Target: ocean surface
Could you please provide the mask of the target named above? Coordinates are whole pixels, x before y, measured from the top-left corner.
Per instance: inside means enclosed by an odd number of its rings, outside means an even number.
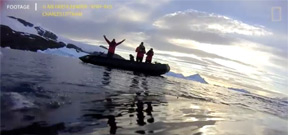
[[[51,135],[82,134],[88,135],[109,134],[152,134],[167,135],[171,134],[220,135],[250,135],[254,134],[259,135],[288,135],[288,98],[283,96],[275,97],[267,97],[250,93],[245,93],[207,84],[203,84],[191,81],[163,75],[159,77],[149,76],[145,76],[137,73],[88,64],[83,63],[78,59],[51,55],[25,51],[6,49],[1,48],[1,134],[17,135],[20,134],[47,134]]]

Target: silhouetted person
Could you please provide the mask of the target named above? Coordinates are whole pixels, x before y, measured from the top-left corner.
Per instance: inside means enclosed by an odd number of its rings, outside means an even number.
[[[130,61],[134,61],[132,62],[136,61],[134,59],[134,57],[131,53],[129,56],[130,57]]]
[[[141,44],[137,47],[135,51],[137,52],[136,62],[137,61],[138,62],[142,62],[145,52],[146,53],[145,49],[144,44],[142,41]]]
[[[115,116],[111,116],[113,115],[109,116],[108,117],[108,122],[107,123],[110,127],[110,134],[116,134],[117,126],[116,122],[115,121]]]
[[[154,55],[153,48],[152,48],[146,53],[147,57],[146,55],[146,61],[144,62],[148,63],[151,63],[153,55]]]
[[[104,34],[104,38],[109,45],[109,47],[107,57],[111,57],[109,58],[113,57],[113,54],[114,56],[116,46],[124,42],[126,40],[124,39],[120,42],[116,43],[115,39],[114,39],[111,41],[108,40]]]

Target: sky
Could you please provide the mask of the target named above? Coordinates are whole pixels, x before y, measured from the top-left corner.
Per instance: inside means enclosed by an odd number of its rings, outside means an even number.
[[[224,0],[136,0],[95,0],[85,1],[68,0],[34,1],[32,0],[12,1],[7,0],[2,3],[1,12],[1,17],[9,15],[21,18],[50,30],[64,37],[94,45],[105,44],[103,37],[104,33],[110,39],[114,38],[118,41],[125,39],[127,40],[117,48],[120,50],[132,51],[143,41],[147,49],[153,46],[155,53],[155,60],[169,63],[173,72],[180,73],[187,76],[198,73],[206,79],[211,84],[229,87],[243,88],[250,90],[276,91],[281,93],[288,94],[287,86],[288,82],[287,32],[287,6],[288,4],[286,0],[244,0],[240,1]],[[41,13],[46,11],[53,11],[39,8],[38,11],[30,10],[23,12],[5,9],[5,5],[18,3],[23,4],[31,3],[33,6],[36,1],[40,7],[46,4],[105,4],[112,5],[111,9],[93,9],[73,10],[83,12],[83,16],[79,17],[43,17]]]

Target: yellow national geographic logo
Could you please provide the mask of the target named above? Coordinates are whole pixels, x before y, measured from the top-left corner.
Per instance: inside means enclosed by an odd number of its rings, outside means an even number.
[[[281,21],[282,19],[282,11],[281,7],[272,7],[271,10],[271,20],[274,21]]]

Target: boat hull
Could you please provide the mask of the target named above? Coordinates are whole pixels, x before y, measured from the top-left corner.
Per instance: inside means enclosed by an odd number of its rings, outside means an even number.
[[[84,56],[79,58],[79,59],[86,63],[89,63],[97,65],[106,66],[108,67],[121,69],[133,71],[150,75],[153,75],[158,76],[166,73],[170,71],[170,68],[168,64],[158,64],[160,63],[155,64],[147,63],[143,63],[121,59],[109,58],[101,56],[93,55],[88,55]]]

